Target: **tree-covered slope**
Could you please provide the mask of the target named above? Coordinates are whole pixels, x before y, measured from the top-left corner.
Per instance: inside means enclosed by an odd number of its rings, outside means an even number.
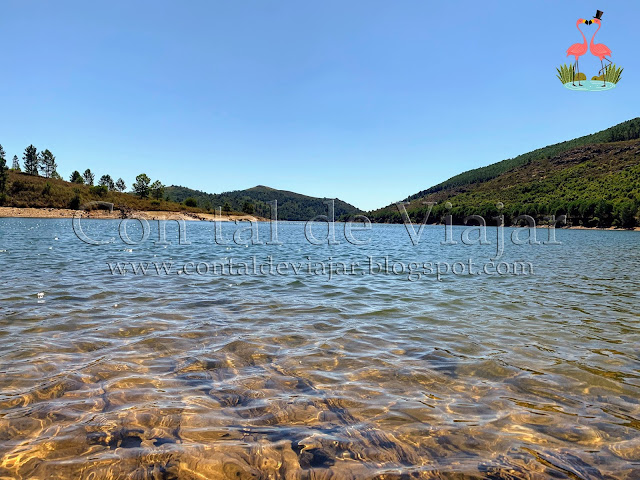
[[[631,140],[640,138],[640,118],[635,118],[599,132],[571,140],[548,146],[520,155],[514,158],[505,160],[486,166],[464,172],[453,177],[439,184],[410,196],[406,200],[408,201],[424,197],[433,193],[455,187],[487,181],[515,168],[528,164],[532,161],[554,157],[573,149],[582,146]]]
[[[65,181],[61,179],[47,178],[9,170],[5,192],[0,193],[0,206],[24,208],[49,208],[76,209],[89,202],[101,201],[112,203],[116,209],[150,211],[179,211],[197,213],[203,213],[203,209],[190,207],[163,199],[140,198],[132,194],[110,190],[105,186],[92,186]]]
[[[249,189],[216,194],[212,194],[179,186],[171,186],[166,188],[165,193],[169,199],[178,202],[184,202],[190,198],[196,201],[199,207],[207,209],[223,208],[246,212],[269,218],[271,214],[269,202],[277,199],[278,205],[278,219],[283,220],[308,220],[318,215],[326,215],[328,211],[327,206],[324,202],[330,199],[311,197],[288,191],[274,189],[264,186],[257,186]],[[345,216],[362,213],[359,209],[339,199],[335,199],[335,218],[338,219]]]
[[[491,179],[439,189],[418,198],[413,198],[406,208],[413,221],[423,221],[428,207],[421,202],[436,202],[428,222],[439,222],[445,214],[452,213],[455,223],[461,223],[466,216],[476,214],[488,219],[499,214],[498,203],[505,204],[500,212],[504,214],[508,223],[521,214],[531,215],[541,223],[545,216],[567,214],[570,226],[607,227],[612,226],[629,228],[640,226],[640,139],[574,147],[567,151],[547,157],[536,158],[502,173]],[[372,221],[397,223],[402,221],[400,214],[394,205],[369,213]]]

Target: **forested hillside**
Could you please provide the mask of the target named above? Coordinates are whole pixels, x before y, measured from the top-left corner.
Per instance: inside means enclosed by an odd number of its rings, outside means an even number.
[[[498,203],[505,204],[499,212],[505,215],[508,225],[519,215],[526,214],[535,217],[538,222],[544,222],[544,217],[551,214],[558,215],[567,214],[569,225],[591,227],[612,227],[631,228],[640,226],[640,139],[575,147],[562,153],[531,159],[526,164],[513,167],[491,179],[436,189],[425,195],[411,197],[410,204],[406,207],[412,221],[423,221],[428,207],[422,201],[437,202],[429,218],[429,224],[441,221],[444,215],[452,214],[454,223],[460,224],[467,215],[477,214],[489,219],[499,214]],[[393,205],[368,214],[372,221],[398,223],[402,220],[397,208]],[[447,208],[447,202],[451,202],[451,208]],[[635,120],[631,125],[638,126]],[[630,129],[628,135],[634,135]]]
[[[330,199],[311,197],[292,192],[274,189],[264,186],[258,186],[249,189],[215,194],[211,194],[179,186],[170,186],[165,189],[166,195],[170,200],[207,209],[213,209],[221,207],[223,211],[234,210],[269,218],[271,214],[269,202],[277,199],[278,205],[278,220],[308,220],[318,215],[327,215],[328,211],[327,206],[324,202]],[[335,198],[335,218],[338,219],[345,216],[362,213],[358,208]]]
[[[446,189],[487,181],[515,168],[525,165],[533,161],[551,158],[578,147],[582,146],[631,140],[640,138],[640,118],[636,118],[599,132],[571,140],[548,146],[518,156],[514,158],[501,161],[491,165],[467,171],[453,177],[439,184],[410,196],[405,200],[410,201]]]
[[[113,203],[115,209],[127,211],[135,210],[150,211],[178,211],[196,213],[202,213],[206,211],[196,207],[191,207],[164,199],[142,198],[131,193],[127,193],[111,190],[105,185],[89,185],[66,181],[58,178],[47,178],[9,170],[7,175],[4,192],[0,193],[0,206],[15,207],[78,209],[89,202],[98,201]]]

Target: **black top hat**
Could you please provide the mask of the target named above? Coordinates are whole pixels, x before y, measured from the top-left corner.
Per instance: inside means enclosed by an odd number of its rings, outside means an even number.
[[[596,18],[600,20],[602,19],[603,12],[599,10],[597,10],[596,15],[592,18]]]

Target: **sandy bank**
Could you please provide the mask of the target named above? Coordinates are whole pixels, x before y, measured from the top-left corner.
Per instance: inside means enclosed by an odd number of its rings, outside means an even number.
[[[105,210],[82,211],[82,218],[101,219],[114,219],[140,217],[149,220],[159,220],[178,219],[188,221],[212,221],[216,220],[224,221],[247,220],[251,219],[259,221],[265,220],[259,217],[254,217],[246,215],[223,215],[217,218],[215,214],[184,212],[158,211],[133,211],[124,213],[118,209],[111,212]],[[0,207],[0,218],[51,218],[56,219],[71,218],[81,211],[69,209],[43,208],[32,208]]]

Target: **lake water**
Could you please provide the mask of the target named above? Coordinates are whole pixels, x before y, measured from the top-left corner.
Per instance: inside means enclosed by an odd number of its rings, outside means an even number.
[[[178,245],[176,225],[167,226],[168,245],[157,245],[157,225],[151,224],[151,237],[141,244],[128,245],[118,236],[118,221],[85,221],[82,226],[89,238],[114,241],[105,245],[88,245],[75,236],[70,220],[0,219],[0,478],[187,478],[571,478],[640,478],[640,342],[639,311],[640,232],[558,230],[556,244],[513,244],[507,228],[504,254],[495,262],[498,228],[487,229],[489,245],[464,245],[461,226],[452,228],[455,245],[444,245],[444,226],[426,227],[416,247],[402,225],[374,225],[371,231],[352,231],[352,239],[370,239],[364,246],[347,242],[341,223],[336,225],[336,245],[314,245],[305,239],[303,223],[280,223],[278,237],[283,245],[216,245],[214,223],[192,222],[186,224],[187,245]],[[119,272],[117,262],[151,263],[147,273]],[[227,241],[243,225],[225,224],[220,232]],[[126,232],[134,243],[141,235],[132,222]],[[269,241],[269,224],[260,224],[260,241]],[[211,268],[232,261],[232,275]],[[516,272],[519,262],[531,263],[534,272]],[[164,262],[170,273],[155,269],[154,262]],[[548,240],[548,230],[539,229],[538,240]],[[321,238],[322,224],[312,234]],[[477,270],[469,275],[469,260]]]

